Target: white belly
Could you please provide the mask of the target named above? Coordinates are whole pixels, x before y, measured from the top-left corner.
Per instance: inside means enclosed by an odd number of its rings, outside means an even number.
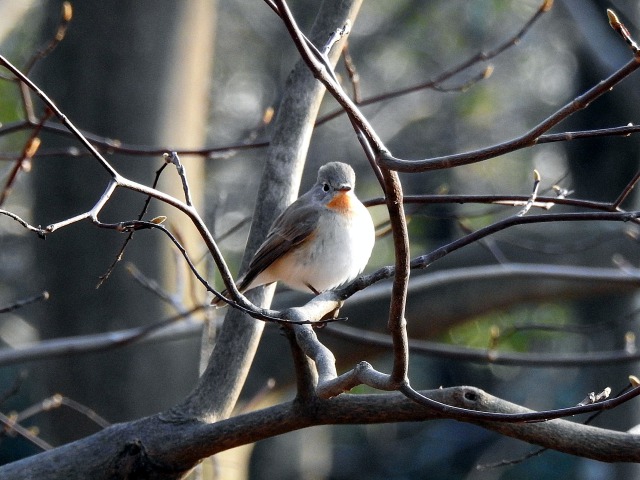
[[[293,288],[300,290],[309,291],[309,285],[319,292],[329,290],[352,280],[363,271],[370,257],[375,239],[374,225],[368,212],[364,206],[358,203],[359,214],[355,216],[348,216],[337,214],[322,216],[318,231],[313,240],[315,247],[311,252],[305,248],[300,248],[295,254],[295,261],[288,263],[286,271],[280,270],[281,281]]]

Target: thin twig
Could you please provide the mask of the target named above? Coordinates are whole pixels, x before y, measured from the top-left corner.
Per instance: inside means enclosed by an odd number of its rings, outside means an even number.
[[[536,170],[534,170],[534,183],[531,196],[530,197],[521,211],[516,215],[521,216],[526,215],[532,207],[536,201],[541,180],[540,173]]]
[[[65,0],[62,4],[59,22],[54,35],[50,40],[36,51],[26,63],[23,69],[26,75],[28,75],[36,63],[50,54],[59,44],[64,38],[73,14],[71,3]],[[22,82],[18,82],[24,112],[26,117],[30,123],[35,123],[36,116],[29,88]]]
[[[411,263],[412,268],[425,268],[436,260],[441,258],[458,249],[468,245],[480,239],[497,232],[518,225],[554,222],[593,221],[597,220],[604,221],[615,221],[628,222],[640,218],[640,211],[633,212],[595,212],[543,214],[524,216],[513,216],[509,217],[477,230],[459,239],[453,241],[446,245],[436,249],[429,253],[413,259]]]
[[[116,139],[105,138],[91,133],[82,131],[83,136],[89,140],[96,148],[106,153],[118,153],[135,156],[157,156],[162,155],[168,151],[174,151],[181,155],[190,155],[208,158],[228,158],[239,151],[263,148],[270,146],[268,141],[254,142],[246,142],[238,144],[220,147],[187,148],[173,147],[156,147],[128,144]],[[0,126],[0,136],[4,136],[33,128],[38,122],[27,119],[10,123]],[[73,135],[64,125],[48,121],[43,126],[43,131],[64,136]],[[69,147],[65,149],[55,149],[41,152],[38,156],[49,155],[58,155],[62,154],[76,157],[85,154],[76,147]]]
[[[20,435],[39,447],[43,450],[50,450],[54,447],[48,443],[40,438],[35,434],[33,432],[17,423],[13,420],[0,412],[0,423],[4,424],[6,431],[10,432],[14,432]]]
[[[115,258],[104,274],[100,276],[97,284],[96,289],[100,288],[104,282],[108,279],[118,263],[122,260],[125,251],[129,243],[133,238],[135,231],[131,230],[122,245]],[[141,211],[137,219],[141,221],[148,210],[152,197],[147,195]],[[169,165],[165,162],[156,172],[152,187],[152,188],[156,188],[163,170]]]
[[[135,264],[128,262],[126,265],[127,272],[132,276],[135,281],[145,289],[151,292],[160,299],[170,305],[178,311],[182,313],[182,309],[178,303],[173,299],[171,294],[165,290],[155,281],[146,276],[137,268]]]
[[[419,172],[456,167],[476,163],[537,144],[541,135],[573,114],[585,108],[597,98],[610,91],[621,81],[640,68],[640,61],[634,58],[606,79],[600,82],[584,93],[576,97],[526,133],[511,140],[499,144],[473,151],[420,160],[407,160],[396,158],[390,155],[385,157],[381,160],[388,168],[403,172]]]
[[[347,20],[347,23],[333,32],[320,52],[322,56],[324,56],[328,61],[328,56],[333,46],[343,38],[349,35],[351,28],[351,24]]]
[[[166,163],[169,163],[174,165],[181,179],[184,193],[185,197],[185,201],[188,206],[193,206],[193,203],[188,183],[188,181],[184,167],[180,161],[178,154],[173,151],[172,152],[163,154],[163,157]]]
[[[639,48],[636,42],[632,38],[630,33],[624,24],[620,22],[620,20],[612,9],[607,9],[607,14],[609,21],[610,26],[619,34],[628,45],[635,56],[639,53]]]
[[[17,215],[11,212],[1,209],[0,210],[0,215],[7,216],[19,223],[23,227],[32,232],[36,233],[40,238],[44,239],[47,233],[45,229],[38,227],[33,226],[23,219]]]
[[[365,106],[412,93],[422,90],[429,89],[444,91],[450,91],[449,89],[442,87],[442,83],[473,66],[481,62],[485,62],[500,55],[506,50],[517,45],[538,19],[545,13],[551,9],[553,1],[549,0],[545,0],[536,12],[517,33],[495,48],[487,52],[479,52],[450,69],[440,74],[434,79],[412,86],[386,93],[373,96],[360,101],[356,100],[356,104],[360,106]],[[483,79],[488,78],[492,72],[492,67],[487,67],[479,74],[472,79],[461,86],[453,87],[453,91],[463,90]],[[322,124],[345,113],[345,109],[338,109],[319,118],[316,124],[317,126]]]
[[[498,462],[491,463],[481,464],[476,465],[476,470],[483,471],[497,468],[502,467],[515,465],[519,464],[525,461],[540,455],[549,449],[547,448],[538,448],[518,458],[514,459],[506,460],[502,460]]]
[[[54,35],[48,42],[37,50],[26,63],[23,69],[26,75],[28,75],[36,63],[50,54],[60,43],[64,38],[73,15],[73,11],[71,3],[67,1],[63,1],[61,8],[61,12],[59,22]]]
[[[39,97],[43,100],[45,104],[49,107],[65,126],[92,154],[99,162],[104,169],[115,179],[119,177],[119,175],[97,150],[67,118],[48,96],[18,69],[2,55],[0,55],[0,64],[6,68]]]
[[[612,204],[612,208],[619,209],[621,205],[626,199],[630,194],[636,186],[640,179],[640,172],[639,170],[625,187],[620,194]]]
[[[640,218],[640,211],[628,212],[607,212],[562,213],[531,215],[520,217],[515,215],[496,222],[466,235],[426,254],[413,258],[410,264],[412,269],[425,269],[434,262],[455,251],[500,231],[519,225],[554,222],[612,221],[625,222],[634,221]],[[336,290],[336,294],[343,300],[379,281],[392,277],[395,272],[394,266],[385,266],[367,275],[363,275],[351,283]]]
[[[43,290],[43,292],[35,296],[19,300],[5,307],[0,307],[0,313],[8,313],[34,303],[41,301],[45,301],[49,299],[49,292]]]
[[[23,410],[16,415],[15,421],[21,422],[42,412],[47,412],[62,406],[66,406],[79,413],[103,428],[107,427],[111,424],[107,420],[88,407],[72,399],[59,394],[55,394]]]
[[[31,160],[37,152],[40,146],[41,142],[38,136],[45,121],[51,116],[52,112],[48,109],[47,109],[25,143],[23,149],[19,158],[17,158],[11,171],[8,176],[3,189],[0,195],[0,207],[2,206],[8,197],[15,182],[18,176],[21,171],[30,170],[30,164]]]
[[[517,195],[506,195],[502,194],[492,195],[475,195],[463,194],[459,195],[451,194],[421,194],[417,195],[408,195],[404,197],[404,204],[486,204],[501,205],[517,207],[526,205],[531,196]],[[612,204],[613,203],[562,197],[538,196],[537,201],[533,203],[532,207],[548,210],[556,204],[609,212],[617,210]],[[386,200],[382,197],[362,201],[367,206],[384,205]]]
[[[348,75],[352,88],[354,102],[356,102],[356,104],[360,104],[361,100],[360,77],[357,70],[355,63],[348,48],[350,43],[346,42],[343,48],[342,55],[343,59],[343,63]],[[316,125],[320,123],[319,120]],[[341,112],[343,110],[338,110]]]

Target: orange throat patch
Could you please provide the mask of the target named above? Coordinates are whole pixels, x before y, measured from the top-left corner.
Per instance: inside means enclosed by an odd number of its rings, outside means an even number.
[[[333,210],[336,210],[342,212],[346,212],[350,210],[351,204],[351,200],[348,191],[339,191],[329,203],[327,203],[327,207]]]

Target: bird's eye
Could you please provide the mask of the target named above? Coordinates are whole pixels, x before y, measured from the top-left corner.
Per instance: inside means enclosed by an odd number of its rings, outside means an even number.
[[[323,190],[324,192],[328,192],[330,188],[329,185],[330,184],[324,183],[323,186]]]

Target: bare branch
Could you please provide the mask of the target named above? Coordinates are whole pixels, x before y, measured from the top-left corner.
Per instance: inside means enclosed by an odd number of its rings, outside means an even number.
[[[48,232],[40,227],[33,226],[23,219],[17,215],[11,212],[7,211],[3,209],[0,209],[0,214],[8,217],[16,221],[23,227],[32,232],[36,233],[39,237],[44,239]]]
[[[388,168],[404,172],[415,172],[455,167],[475,163],[536,144],[540,136],[574,113],[583,109],[600,96],[610,91],[621,81],[640,67],[640,59],[634,50],[634,58],[607,78],[580,95],[523,135],[501,144],[470,152],[422,160],[402,160],[389,156],[384,158],[383,162]]]
[[[479,229],[432,251],[426,254],[413,258],[410,263],[412,269],[423,269],[428,267],[434,262],[455,251],[500,231],[519,225],[554,222],[612,221],[624,222],[635,221],[640,217],[640,211],[632,212],[593,212],[546,214],[530,215],[521,217],[516,215],[505,218],[485,227]],[[385,266],[367,275],[361,276],[350,284],[340,288],[336,292],[340,298],[345,299],[379,281],[393,277],[395,270],[395,266]]]
[[[60,43],[66,35],[69,24],[72,20],[73,12],[71,2],[65,1],[62,4],[59,22],[54,36],[44,45],[34,53],[24,67],[25,74],[28,74],[36,63],[50,54]]]
[[[14,166],[9,174],[4,187],[0,195],[0,207],[2,206],[10,194],[12,187],[21,171],[29,171],[31,160],[37,152],[40,146],[40,139],[38,135],[41,129],[42,125],[51,114],[51,110],[47,110],[36,127],[31,133],[24,146],[20,157],[15,161]]]
[[[230,272],[216,243],[198,212],[192,205],[188,205],[163,192],[132,181],[121,176],[98,151],[66,117],[42,90],[41,90],[5,58],[0,55],[0,63],[8,69],[21,81],[37,94],[62,122],[89,151],[96,160],[105,168],[112,178],[103,194],[91,210],[59,222],[49,225],[43,233],[51,233],[58,229],[89,218],[100,227],[118,229],[123,227],[123,223],[111,224],[104,224],[98,220],[98,215],[104,207],[117,187],[127,188],[133,191],[151,196],[172,206],[184,212],[191,220],[207,246],[215,261],[226,287],[234,296],[240,306],[246,310],[256,313],[260,310],[238,292]],[[209,287],[208,289],[216,294],[215,290]]]
[[[389,379],[390,384],[396,388],[403,384],[408,383],[408,360],[409,356],[405,314],[410,267],[410,251],[408,233],[403,202],[403,194],[398,174],[382,168],[385,185],[385,192],[387,196],[387,205],[394,240],[395,268],[388,324],[388,328],[393,339],[394,349],[394,358],[393,369]]]
[[[115,258],[104,274],[100,276],[96,288],[100,288],[104,282],[108,279],[118,263],[122,260],[125,251],[129,243],[133,238],[135,231],[131,230],[128,235]],[[148,210],[152,197],[148,195],[145,200],[143,207],[137,219],[141,221]],[[167,165],[166,161],[156,172],[152,188],[156,188],[162,173]]]
[[[348,42],[346,42],[342,53],[344,66],[347,72],[350,82],[352,86],[353,98],[358,105],[361,101],[360,84],[360,77],[357,70],[355,63],[352,58],[349,51],[349,46]],[[316,126],[322,123],[322,117],[316,122]],[[344,111],[339,108],[338,112],[342,113]]]
[[[640,387],[636,387],[617,397],[610,399],[588,404],[581,404],[577,406],[537,412],[515,413],[506,413],[490,411],[475,411],[468,408],[454,406],[436,401],[424,395],[413,389],[408,384],[400,387],[400,391],[410,399],[417,403],[445,414],[454,416],[458,419],[477,420],[485,420],[494,422],[519,423],[544,422],[550,420],[579,414],[611,409],[628,401],[640,394]],[[476,400],[472,395],[468,400]]]
[[[108,427],[111,424],[91,409],[72,399],[59,394],[55,394],[23,410],[16,415],[15,421],[21,422],[40,413],[45,412],[65,406],[81,414],[102,428]]]
[[[165,162],[173,164],[176,168],[179,175],[181,179],[185,196],[185,201],[188,206],[193,206],[193,202],[191,196],[190,190],[188,185],[188,181],[184,167],[181,163],[179,157],[177,153],[172,151],[163,155]]]
[[[0,64],[9,70],[12,74],[16,76],[18,80],[24,84],[39,97],[42,99],[47,106],[60,120],[65,126],[84,146],[99,162],[106,171],[116,180],[119,176],[117,173],[95,148],[67,118],[44,92],[39,88],[3,56],[0,54]]]
[[[118,153],[135,156],[159,156],[169,151],[173,151],[181,155],[192,155],[201,157],[226,159],[241,151],[268,147],[269,142],[265,141],[259,142],[247,142],[220,147],[184,148],[175,146],[171,147],[155,147],[129,144],[116,139],[105,138],[85,131],[81,131],[82,135],[90,141],[96,148],[104,153]],[[0,136],[31,129],[36,126],[37,122],[27,119],[5,124],[0,127]],[[87,154],[74,146],[62,149],[41,150],[37,157],[53,155],[64,155],[75,157]],[[63,136],[72,135],[63,124],[47,122],[43,126],[41,130]]]
[[[528,213],[528,212],[532,207],[535,204],[538,193],[540,183],[541,179],[539,172],[536,170],[534,170],[534,181],[533,190],[531,196],[524,206],[524,208],[516,215],[523,216]]]
[[[625,222],[637,220],[640,216],[640,211],[633,212],[594,212],[572,213],[543,214],[524,216],[512,216],[496,222],[486,227],[484,227],[444,246],[436,249],[429,253],[413,259],[411,263],[411,268],[425,268],[435,261],[458,249],[468,245],[487,236],[508,228],[518,225],[553,222],[564,221],[562,222],[605,221],[616,221]]]
[[[453,417],[448,412],[438,412],[421,406],[396,393],[368,395],[344,395],[328,400],[318,400],[308,405],[295,401],[240,415],[234,418],[210,424],[189,422],[179,423],[167,423],[157,416],[126,424],[116,424],[82,440],[0,467],[0,472],[6,480],[23,478],[25,470],[41,480],[57,478],[71,472],[84,478],[135,478],[157,471],[158,466],[171,466],[176,478],[186,472],[201,459],[224,450],[313,425],[333,425],[423,421]],[[559,451],[607,462],[625,461],[640,462],[640,436],[561,420],[533,423],[490,422],[486,420],[462,419],[496,432]],[[453,407],[514,416],[531,414],[530,410],[492,396],[474,387],[457,387],[420,392],[421,396]],[[104,454],[114,460],[108,464],[111,469],[105,469]],[[86,455],[73,455],[80,448]],[[52,470],[50,465],[59,465],[58,469]]]
[[[530,146],[535,145],[541,135],[574,113],[587,107],[592,101],[611,90],[621,81],[640,68],[640,62],[634,58],[609,77],[577,97],[526,133],[509,141],[482,149],[460,154],[456,154],[422,160],[403,160],[390,156],[381,160],[386,167],[402,172],[419,172],[431,170],[450,168],[479,162]]]
[[[47,291],[45,291],[35,296],[19,300],[9,305],[4,307],[0,307],[0,313],[8,313],[26,306],[40,301],[44,301],[48,300],[50,295]]]
[[[607,14],[609,21],[610,26],[618,33],[629,46],[632,52],[636,55],[639,53],[639,47],[633,39],[630,33],[624,24],[620,22],[620,20],[612,9],[607,9]]]
[[[407,381],[408,357],[406,322],[404,315],[409,272],[409,247],[408,236],[402,201],[402,186],[396,173],[387,169],[380,169],[393,231],[396,266],[394,273],[394,288],[389,315],[389,328],[394,338],[394,363],[391,375],[385,378],[388,383],[386,389],[396,388]],[[349,112],[355,131],[365,137],[367,147],[364,151],[372,150],[376,158],[386,149],[379,138],[336,81],[331,67],[326,65],[309,46],[284,0],[275,0],[279,13],[306,64],[316,76],[345,108],[354,109]]]
[[[0,349],[0,365],[8,365],[64,356],[106,351],[116,348],[157,339],[167,339],[178,338],[184,334],[192,335],[194,325],[201,330],[201,321],[194,319],[193,314],[207,308],[203,305],[192,308],[187,312],[178,314],[156,323],[149,325],[125,330],[115,331],[99,334],[79,336],[49,340],[43,340],[32,345],[24,345],[19,349],[5,348]]]
[[[640,171],[634,175],[632,180],[628,183],[620,194],[612,204],[612,208],[619,209],[622,204],[628,197],[636,186],[640,178]]]
[[[485,62],[498,56],[508,49],[518,44],[524,36],[544,13],[550,10],[553,4],[552,0],[545,0],[536,12],[517,33],[496,48],[487,52],[480,52],[465,60],[451,69],[440,74],[434,79],[412,86],[360,100],[358,96],[354,96],[355,103],[359,106],[366,106],[422,90],[431,89],[445,92],[452,91],[464,90],[481,80],[488,78],[491,74],[493,69],[489,66],[480,73],[462,85],[451,87],[442,87],[443,83],[462,72],[481,62]],[[319,119],[316,125],[320,125],[345,113],[345,109],[339,109],[325,115]]]
[[[479,195],[463,194],[459,195],[449,194],[423,194],[419,195],[408,195],[403,198],[405,204],[480,204],[492,204],[518,207],[526,205],[531,197],[520,195]],[[536,196],[537,200],[533,203],[532,207],[548,210],[555,205],[564,205],[609,212],[617,210],[612,203],[572,198],[567,198],[563,196]],[[373,198],[362,202],[367,206],[382,205],[386,202],[384,198]]]
[[[44,450],[52,450],[54,447],[45,441],[40,438],[30,430],[22,426],[13,419],[8,417],[2,413],[0,413],[0,423],[4,424],[6,430],[10,432],[14,432],[25,438],[35,445]]]

